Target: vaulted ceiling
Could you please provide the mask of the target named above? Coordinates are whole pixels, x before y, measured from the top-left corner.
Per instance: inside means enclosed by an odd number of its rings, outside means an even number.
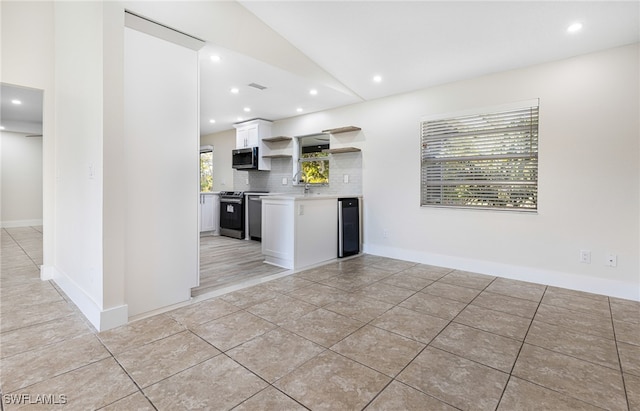
[[[232,128],[233,123],[253,118],[276,120],[328,109],[496,72],[548,62],[640,41],[640,2],[635,1],[274,1],[182,1],[178,2],[128,1],[126,6],[141,14],[205,40],[207,44],[200,52],[200,133],[204,135]],[[23,115],[30,104],[12,105],[8,89],[3,87],[1,121],[33,122],[37,119],[11,118]],[[582,23],[582,30],[567,32],[572,23]],[[10,91],[30,94],[33,90],[17,88]],[[32,113],[41,118],[41,96],[39,106]]]
[[[419,89],[491,73],[557,60],[640,41],[640,3],[635,1],[541,2],[509,1],[488,2],[426,1],[240,1],[242,6],[333,78],[334,83],[319,82],[315,76],[286,70],[264,61],[209,43],[201,52],[201,134],[230,129],[233,122],[257,117],[275,120]],[[568,33],[567,28],[576,22],[582,23],[582,30]],[[267,87],[263,91],[249,86],[252,82]],[[220,61],[211,61],[211,55],[220,56]],[[238,88],[238,94],[230,93],[231,88]],[[310,95],[310,89],[315,89],[318,94]]]

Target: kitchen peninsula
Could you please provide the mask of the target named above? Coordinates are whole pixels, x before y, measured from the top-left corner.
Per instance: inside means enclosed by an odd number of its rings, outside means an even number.
[[[297,270],[310,267],[337,258],[338,242],[338,195],[275,195],[262,198],[263,225],[262,230],[262,252],[265,257],[265,262],[288,269]]]

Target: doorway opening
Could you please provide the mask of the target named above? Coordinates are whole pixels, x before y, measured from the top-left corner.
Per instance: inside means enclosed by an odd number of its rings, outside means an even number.
[[[43,90],[4,83],[0,83],[0,188],[0,219],[3,239],[14,248],[16,252],[22,255],[28,265],[33,264],[34,272],[28,271],[29,275],[39,278],[39,272],[43,262],[43,96]]]

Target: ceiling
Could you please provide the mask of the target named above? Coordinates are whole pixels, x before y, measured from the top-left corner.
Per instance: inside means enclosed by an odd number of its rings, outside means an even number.
[[[43,101],[43,92],[40,90],[0,83],[0,127],[5,131],[24,133],[38,136],[42,135]],[[19,101],[21,104],[15,104],[14,101]]]
[[[209,42],[200,52],[200,133],[204,135],[233,128],[233,123],[254,118],[277,120],[365,101],[482,75],[561,59],[640,41],[640,2],[590,1],[500,1],[496,2],[426,1],[242,1],[219,3],[222,10],[240,9],[253,20],[239,20],[234,17],[216,16],[218,25],[224,26],[228,48]],[[42,134],[42,91],[2,84],[0,122],[6,129],[20,127],[25,133]],[[253,45],[253,53],[240,53],[229,45],[243,43]],[[567,26],[580,21],[584,26],[578,33],[567,33]],[[16,97],[24,102],[19,107],[10,103]],[[248,85],[252,82],[266,87],[263,91]],[[374,75],[382,76],[380,82],[372,81]],[[220,56],[220,61],[211,61],[211,55]],[[237,94],[230,93],[231,88],[238,88]],[[309,93],[310,89],[317,90],[316,96]]]
[[[232,123],[253,118],[276,120],[383,97],[482,75],[561,59],[640,41],[640,2],[591,1],[587,2],[541,2],[377,1],[240,1],[240,4],[336,80],[341,88],[326,86],[306,77],[211,44],[201,50],[201,135],[232,128]],[[568,34],[567,27],[574,22],[582,22],[583,28],[578,32]],[[261,91],[247,85],[257,83],[268,88]],[[220,60],[215,62],[210,59],[211,54],[219,56]],[[240,91],[236,94],[229,93],[234,86]],[[310,89],[317,89],[315,97],[309,94]],[[381,82],[371,80],[377,75],[381,76]]]

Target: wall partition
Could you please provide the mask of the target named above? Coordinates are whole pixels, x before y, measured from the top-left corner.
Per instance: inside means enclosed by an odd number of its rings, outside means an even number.
[[[201,42],[182,34],[128,14],[125,19],[124,90],[124,121],[126,184],[125,251],[125,296],[131,317],[188,300],[190,296],[190,289],[198,284],[198,214],[199,174],[198,163],[199,141],[198,118],[198,56],[195,50]],[[180,44],[184,38],[188,45]]]

